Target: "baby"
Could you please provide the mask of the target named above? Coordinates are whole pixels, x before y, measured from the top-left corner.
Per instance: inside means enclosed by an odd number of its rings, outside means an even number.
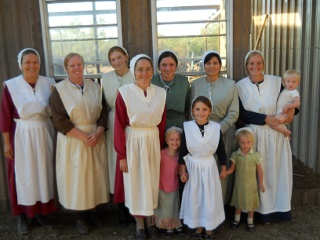
[[[299,93],[296,89],[300,82],[301,76],[300,72],[295,70],[288,70],[284,73],[283,80],[283,84],[285,88],[280,94],[277,101],[277,113],[275,117],[277,118],[283,123],[286,117],[286,114],[289,108],[296,108],[300,106],[300,97]],[[278,131],[283,133],[285,137],[290,136],[292,132],[288,130],[284,124],[279,124],[281,125],[273,126],[272,128]]]

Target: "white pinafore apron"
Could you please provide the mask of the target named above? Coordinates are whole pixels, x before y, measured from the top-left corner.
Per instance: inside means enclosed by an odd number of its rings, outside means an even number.
[[[37,202],[46,203],[53,198],[53,137],[55,131],[50,117],[51,113],[49,105],[49,98],[51,94],[51,86],[56,82],[52,79],[41,76],[40,75],[35,86],[35,92],[32,88],[21,76],[15,78],[5,82],[8,88],[15,106],[21,119],[15,119],[16,125],[14,140],[15,147],[14,152],[16,189],[17,195],[17,200],[19,205],[31,206]]]
[[[188,227],[192,228],[203,227],[207,230],[213,230],[223,222],[225,218],[222,193],[218,170],[214,155],[218,146],[220,135],[220,124],[210,121],[204,128],[205,132],[203,137],[195,121],[184,122],[184,130],[186,138],[187,147],[189,154],[184,157],[189,177],[184,188],[181,206],[180,217]]]
[[[85,210],[94,208],[99,204],[109,202],[109,192],[108,173],[106,153],[106,141],[103,134],[94,147],[86,146],[84,142],[77,138],[65,135],[59,132],[57,140],[56,163],[56,168],[57,184],[60,202],[66,209],[79,210]],[[97,127],[96,124],[101,112],[102,106],[101,102],[102,98],[102,93],[99,85],[89,80],[84,80],[84,90],[82,95],[80,90],[67,79],[65,80],[55,85],[55,86],[66,109],[72,123],[81,130],[88,133],[95,131]]]
[[[147,95],[145,98],[143,90],[132,83],[118,89],[126,105],[129,119],[131,125],[126,127],[126,141],[128,173],[123,173],[125,192],[125,204],[129,209],[132,215],[150,216],[154,214],[154,210],[158,204],[159,179],[160,175],[160,157],[161,159],[159,133],[157,126],[161,121],[164,110],[166,97],[165,90],[161,88],[151,84],[147,91]]]
[[[249,124],[248,127],[252,128],[255,136],[255,150],[261,153],[262,159],[261,165],[264,172],[264,184],[266,189],[266,193],[260,193],[260,201],[261,205],[257,212],[264,214],[276,212],[286,212],[291,210],[292,178],[292,156],[289,138],[285,138],[283,134],[272,129],[267,124],[263,125],[259,125]],[[259,89],[247,78],[243,79],[236,84],[240,98],[246,110],[273,116],[276,112],[276,106],[281,84],[281,78],[265,74],[263,83],[259,84]]]

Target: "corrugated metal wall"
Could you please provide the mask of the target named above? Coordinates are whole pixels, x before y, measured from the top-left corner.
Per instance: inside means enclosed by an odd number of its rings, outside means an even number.
[[[252,0],[252,25],[251,46],[252,50],[256,44],[258,50],[262,51],[264,55],[266,64],[265,73],[282,76],[285,70],[290,69],[296,69],[301,71],[302,75],[302,80],[299,89],[302,102],[299,115],[295,117],[294,121],[290,127],[293,132],[291,141],[293,154],[316,172],[320,172],[320,160],[319,155],[320,151],[319,136],[319,109],[320,53],[319,49],[320,41],[320,1],[312,0]],[[261,35],[261,41],[257,43],[259,33],[267,16],[266,24]]]

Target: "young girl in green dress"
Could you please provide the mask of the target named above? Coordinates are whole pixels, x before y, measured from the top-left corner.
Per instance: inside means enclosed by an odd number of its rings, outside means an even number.
[[[253,133],[251,129],[247,127],[239,129],[235,132],[236,140],[240,147],[238,150],[232,153],[231,158],[232,163],[230,168],[227,170],[227,174],[232,174],[235,170],[235,183],[231,203],[232,206],[235,206],[235,218],[232,224],[232,228],[236,228],[239,226],[241,211],[246,210],[248,214],[247,225],[247,230],[250,231],[254,230],[255,226],[253,223],[254,210],[260,206],[257,183],[256,178],[256,174],[258,171],[258,181],[259,189],[262,193],[266,191],[263,182],[263,171],[261,165],[261,156],[259,152],[253,150],[254,137]]]

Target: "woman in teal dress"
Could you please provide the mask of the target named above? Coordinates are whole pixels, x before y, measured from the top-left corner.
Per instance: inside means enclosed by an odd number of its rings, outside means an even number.
[[[165,50],[160,54],[158,58],[158,62],[159,74],[158,74],[152,78],[152,83],[166,90],[166,129],[167,129],[173,126],[183,128],[183,122],[188,120],[190,103],[190,85],[186,77],[179,75],[175,74],[178,65],[178,61],[177,56],[173,52],[169,50]]]

